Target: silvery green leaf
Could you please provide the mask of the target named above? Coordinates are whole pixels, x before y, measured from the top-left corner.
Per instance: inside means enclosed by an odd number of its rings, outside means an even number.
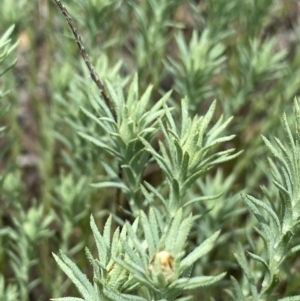
[[[188,190],[195,182],[198,179],[204,174],[207,172],[208,169],[209,168],[205,167],[190,176],[186,179],[181,188],[181,191],[184,192]]]
[[[94,219],[92,215],[91,216],[90,221],[90,225],[93,233],[97,248],[99,261],[105,266],[108,264],[108,250],[109,246],[106,242],[102,235],[100,233],[97,227]]]
[[[186,97],[182,99],[181,104],[181,131],[180,135],[182,138],[185,137],[186,133],[187,135],[189,130],[190,124],[190,119],[188,109],[188,101]]]
[[[127,256],[128,254],[129,259],[137,265],[140,265],[138,266],[143,267],[143,263],[141,258],[137,255],[139,254],[133,250],[126,241],[122,241],[123,248],[126,254]]]
[[[145,250],[145,247],[143,246],[138,238],[136,233],[138,224],[138,219],[136,219],[135,223],[131,226],[127,221],[126,226],[126,227],[128,234],[129,238],[130,236],[131,241],[129,241],[129,245],[133,248],[134,247],[136,252],[138,253],[140,258],[142,262],[144,267],[147,267],[148,262]]]
[[[107,220],[104,226],[103,235],[104,240],[105,242],[108,247],[110,246],[111,238],[111,231],[112,219],[112,215],[110,215]]]
[[[134,78],[129,88],[129,90],[127,99],[127,103],[130,108],[138,99],[138,77],[136,73],[134,76]]]
[[[207,134],[208,137],[206,143],[207,145],[211,143],[228,125],[233,119],[233,117],[228,118],[222,125],[223,117],[223,115],[221,115],[219,119],[215,125],[211,128]]]
[[[179,229],[180,225],[182,222],[183,214],[182,209],[179,209],[176,214],[172,220],[170,227],[167,232],[166,234],[165,245],[168,251],[172,251],[175,246],[176,246],[177,240],[177,236]]]
[[[149,287],[154,290],[157,290],[153,285],[151,280],[148,275],[141,266],[138,265],[132,262],[129,262],[116,257],[113,257],[114,261],[124,268],[125,269],[130,273],[131,273],[134,278],[142,284],[143,284]]]
[[[244,252],[243,248],[242,248],[241,244],[238,244],[238,248],[237,253],[233,253],[242,269],[246,277],[247,277],[251,293],[255,300],[259,300],[258,297],[258,293],[255,281],[249,266],[248,265]]]
[[[208,253],[213,247],[214,244],[220,233],[220,231],[217,231],[197,247],[180,262],[180,271],[182,271],[183,273],[184,270],[192,265],[200,258],[204,255]]]
[[[112,301],[147,301],[147,300],[141,297],[134,295],[126,294],[122,294],[116,290],[110,287],[105,287],[104,290],[104,294]]]
[[[249,195],[246,195],[247,199],[254,204],[259,207],[263,208],[269,215],[273,220],[275,223],[277,227],[277,231],[280,233],[281,227],[280,221],[275,211],[269,206],[265,203]]]
[[[126,193],[130,193],[130,191],[128,187],[123,183],[122,182],[118,182],[104,181],[106,182],[103,182],[88,184],[92,187],[99,188],[106,188],[110,187],[115,188],[119,188]]]
[[[294,296],[282,298],[281,298],[276,301],[300,301],[300,295],[296,295],[298,296]]]
[[[157,249],[157,244],[158,240],[155,240],[154,236],[155,234],[153,233],[159,229],[157,227],[153,229],[152,228],[146,215],[143,211],[140,211],[140,215],[141,219],[140,219],[143,229],[147,243],[150,258],[152,258],[154,255]]]
[[[158,190],[159,189],[156,189],[150,184],[146,182],[144,182],[144,186],[148,188],[153,195],[158,198],[158,199],[164,207],[166,211],[168,207],[167,202],[163,196],[162,196]],[[146,191],[142,186],[143,191],[147,193]],[[148,198],[150,198],[150,195],[148,194]],[[147,194],[144,193],[145,196],[147,196]]]
[[[253,214],[254,214],[263,230],[264,234],[264,238],[265,238],[269,249],[271,249],[274,244],[275,240],[275,235],[270,227],[268,223],[264,217],[253,202],[252,202],[244,195],[242,195],[242,197],[245,202]]]
[[[263,265],[267,270],[270,275],[271,273],[270,268],[268,264],[263,257],[257,255],[251,252],[247,251],[247,254],[253,259],[258,261],[263,264]]]
[[[159,239],[160,231],[156,215],[154,209],[151,207],[149,211],[149,222],[151,229],[153,237],[153,242],[156,249],[159,241]]]
[[[8,39],[8,38],[12,33],[15,27],[15,25],[11,25],[5,32],[1,37],[0,40],[0,47],[2,47],[2,45],[6,45],[5,44]]]
[[[237,299],[233,299],[239,301],[245,301],[246,299],[244,298],[242,289],[240,285],[236,279],[232,276],[230,278],[236,294]]]
[[[295,149],[295,144],[293,136],[290,129],[289,125],[287,121],[287,118],[285,113],[283,113],[282,120],[283,127],[287,135],[287,136],[291,149]]]
[[[185,290],[195,289],[195,288],[207,286],[219,281],[227,274],[223,273],[217,276],[201,276],[189,278],[180,278],[170,284],[169,288],[173,288]]]
[[[61,252],[59,258],[57,255],[53,254],[54,257],[56,261],[61,268],[70,279],[75,285],[84,298],[84,299],[89,300],[93,298],[94,288],[92,284],[90,283],[85,274],[83,274],[75,264],[66,256],[62,253]]]
[[[187,218],[184,218],[179,228],[176,239],[176,243],[174,246],[173,250],[174,254],[177,254],[183,250],[185,243],[186,245],[187,238],[193,224],[192,222],[192,220],[193,222],[191,213]]]
[[[49,300],[58,301],[86,301],[86,299],[79,298],[73,297],[65,297],[61,298],[54,298]]]
[[[107,128],[105,127],[103,122],[93,114],[87,110],[83,107],[80,107],[80,108],[84,114],[95,122],[102,128],[107,131]]]
[[[299,245],[292,247],[285,256],[285,258],[286,258],[299,251],[300,249],[300,245]]]
[[[223,192],[220,193],[212,196],[205,196],[197,197],[187,202],[183,205],[183,208],[187,206],[196,202],[203,202],[217,199],[223,195]]]
[[[82,132],[78,132],[79,135],[83,138],[91,142],[97,146],[103,149],[119,158],[120,156],[120,154],[112,148],[110,147],[105,143],[89,135]]]

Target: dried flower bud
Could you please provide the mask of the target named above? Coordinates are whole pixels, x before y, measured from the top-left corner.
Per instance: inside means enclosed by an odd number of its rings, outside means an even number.
[[[171,278],[169,277],[173,274],[173,270],[174,258],[170,252],[166,251],[161,251],[157,253],[156,253],[150,263],[149,268],[150,273],[152,273],[156,262],[159,264],[160,270],[166,277],[167,278]]]

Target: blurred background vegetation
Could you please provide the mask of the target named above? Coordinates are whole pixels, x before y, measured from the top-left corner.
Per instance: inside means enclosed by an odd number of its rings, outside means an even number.
[[[191,114],[204,114],[213,99],[218,99],[218,112],[215,116],[215,123],[221,114],[235,117],[226,131],[238,136],[227,145],[245,151],[239,158],[211,170],[207,176],[198,180],[193,192],[196,195],[213,195],[224,192],[218,200],[195,206],[192,212],[204,214],[191,234],[191,246],[198,244],[218,229],[222,228],[222,234],[215,249],[193,269],[195,273],[213,274],[221,270],[240,279],[242,274],[230,251],[238,241],[247,244],[246,235],[252,235],[251,227],[255,219],[248,214],[239,194],[243,190],[258,196],[262,194],[259,187],[263,185],[271,198],[276,196],[268,173],[267,152],[259,135],[283,137],[279,118],[283,111],[292,117],[292,100],[300,92],[300,6],[298,0],[208,0],[198,1],[170,0],[128,1],[112,0],[65,0],[65,4],[76,23],[91,60],[95,65],[100,78],[122,83],[124,89],[137,71],[141,92],[150,84],[154,84],[153,104],[165,93],[172,89],[172,104],[179,108],[181,97],[188,96]],[[16,48],[0,67],[4,69],[17,58],[16,65],[0,78],[0,129],[0,300],[44,301],[48,298],[79,294],[54,263],[51,253],[61,249],[72,257],[84,271],[90,270],[82,248],[90,243],[89,217],[91,213],[96,217],[100,229],[109,211],[123,218],[118,206],[126,207],[126,199],[120,204],[114,202],[116,190],[110,189],[103,192],[88,185],[106,179],[109,174],[101,162],[107,162],[117,171],[116,160],[101,152],[78,135],[76,131],[84,131],[96,136],[105,134],[80,110],[80,106],[93,112],[93,98],[97,91],[80,57],[78,49],[67,23],[52,0],[1,0],[0,5],[0,36],[13,24],[12,45],[19,40]],[[279,290],[280,295],[300,294],[299,280],[299,261],[295,256],[285,267],[286,272]],[[226,278],[217,287],[193,291],[194,300],[228,300],[228,296],[222,290],[231,286]],[[143,177],[155,186],[160,184],[162,176],[153,163]]]

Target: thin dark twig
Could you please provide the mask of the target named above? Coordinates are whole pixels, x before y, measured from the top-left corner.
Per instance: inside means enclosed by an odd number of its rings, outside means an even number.
[[[61,11],[65,17],[72,31],[80,51],[80,53],[85,62],[85,63],[89,70],[91,78],[96,84],[106,104],[109,108],[115,120],[116,120],[116,115],[114,107],[108,95],[105,90],[104,84],[103,83],[99,78],[96,72],[94,67],[91,62],[83,44],[81,37],[77,29],[75,22],[74,22],[65,6],[64,6],[60,0],[54,0]]]

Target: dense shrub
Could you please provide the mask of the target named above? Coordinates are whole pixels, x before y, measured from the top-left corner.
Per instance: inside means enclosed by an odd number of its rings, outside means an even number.
[[[273,300],[290,301],[300,300],[298,266],[300,202],[299,151],[300,108],[298,100],[300,69],[299,26],[299,6],[296,1],[268,0],[264,1],[242,0],[179,1],[161,0],[137,1],[104,0],[50,1],[3,0],[0,6],[0,300],[105,300]]]

